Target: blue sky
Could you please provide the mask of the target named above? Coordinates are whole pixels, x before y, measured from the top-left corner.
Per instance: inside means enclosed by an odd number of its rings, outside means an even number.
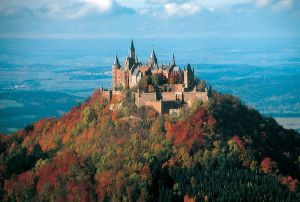
[[[276,39],[285,38],[300,38],[300,0],[25,0],[0,0],[0,37],[35,38],[135,38],[246,38],[272,38]]]

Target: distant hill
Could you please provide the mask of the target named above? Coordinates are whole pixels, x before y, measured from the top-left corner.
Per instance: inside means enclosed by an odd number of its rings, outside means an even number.
[[[10,136],[0,135],[0,198],[6,201],[300,201],[300,195],[300,134],[293,130],[287,130],[277,124],[273,118],[264,117],[257,111],[246,106],[236,97],[214,93],[208,103],[197,102],[188,110],[182,110],[179,116],[158,114],[151,108],[137,108],[130,94],[121,103],[114,100],[110,104],[98,90],[85,103],[75,107],[60,118],[43,119]]]

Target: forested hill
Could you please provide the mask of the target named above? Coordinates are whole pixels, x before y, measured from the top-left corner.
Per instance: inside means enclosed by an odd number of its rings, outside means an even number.
[[[10,136],[0,135],[0,200],[9,201],[195,201],[300,201],[300,186],[298,182],[300,175],[300,136],[296,131],[284,129],[276,123],[274,119],[261,116],[256,110],[248,108],[238,99],[232,96],[215,93],[208,103],[195,103],[191,109],[182,112],[179,116],[158,114],[151,108],[137,108],[128,92],[126,100],[119,102],[113,100],[111,104],[102,96],[100,91],[96,91],[85,103],[74,108],[60,118],[43,119]]]

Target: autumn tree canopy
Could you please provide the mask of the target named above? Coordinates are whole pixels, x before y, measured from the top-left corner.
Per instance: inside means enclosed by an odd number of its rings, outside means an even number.
[[[300,153],[300,135],[292,130],[287,130],[278,125],[274,119],[262,116],[257,111],[247,107],[238,99],[229,95],[214,94],[208,103],[197,102],[189,109],[184,110],[178,115],[158,114],[155,110],[146,107],[136,108],[129,92],[126,100],[120,102],[114,101],[113,109],[98,89],[87,101],[75,107],[60,118],[50,118],[41,120],[12,135],[0,135],[0,198],[4,201],[183,201],[184,199],[192,201],[238,201],[242,200],[255,201],[299,201]],[[154,84],[151,75],[140,83]]]

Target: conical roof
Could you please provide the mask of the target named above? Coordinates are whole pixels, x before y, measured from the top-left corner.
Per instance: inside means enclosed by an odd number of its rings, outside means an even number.
[[[131,48],[129,49],[134,50],[135,48],[134,47],[133,38],[131,41]]]
[[[113,64],[119,66],[120,66],[119,60],[117,54],[115,55],[115,59]]]
[[[156,56],[154,49],[153,48],[150,56],[151,59],[157,59]]]
[[[176,64],[174,53],[173,54],[173,65],[177,65]]]

